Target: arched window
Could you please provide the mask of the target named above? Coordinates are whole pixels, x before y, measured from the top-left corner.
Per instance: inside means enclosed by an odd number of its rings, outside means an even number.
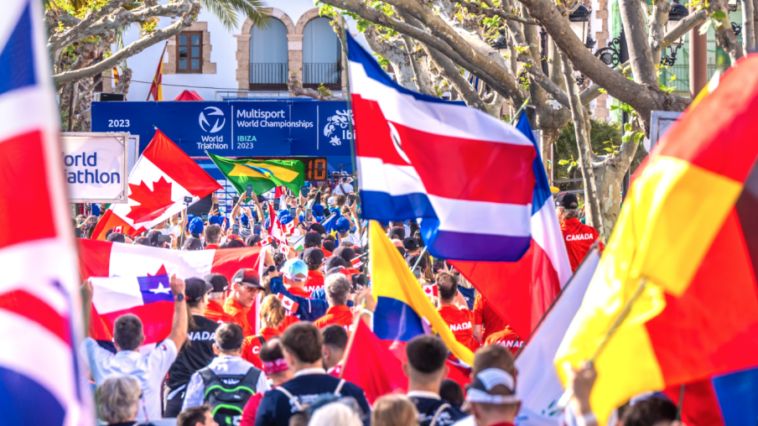
[[[308,85],[317,86],[322,83],[331,89],[340,89],[341,68],[340,64],[341,50],[339,39],[331,27],[329,19],[321,17],[311,20],[305,27],[303,33],[303,83],[306,88]]]
[[[250,89],[277,89],[286,88],[288,53],[287,30],[284,24],[276,19],[271,19],[267,27],[253,26],[251,31],[250,48]]]

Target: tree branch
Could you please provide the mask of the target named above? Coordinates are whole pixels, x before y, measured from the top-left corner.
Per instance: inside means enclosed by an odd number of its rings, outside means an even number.
[[[649,44],[654,65],[660,63],[662,46],[664,35],[663,31],[664,27],[668,21],[668,16],[671,9],[671,4],[666,0],[659,0],[654,5],[653,17],[649,23]]]
[[[645,30],[645,17],[639,0],[619,0],[619,6],[626,39],[633,73],[634,77],[634,81],[646,85],[651,90],[659,90],[655,64],[652,57]]]
[[[462,0],[452,0],[456,3],[460,4],[469,13],[477,15],[483,15],[489,17],[493,17],[497,16],[505,20],[509,20],[518,22],[529,25],[536,25],[536,22],[532,19],[523,18],[519,16],[508,13],[498,8],[488,7],[483,7],[477,4]]]

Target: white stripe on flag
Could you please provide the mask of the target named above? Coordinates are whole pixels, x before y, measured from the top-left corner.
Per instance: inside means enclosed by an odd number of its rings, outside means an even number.
[[[561,288],[568,282],[572,275],[571,265],[569,261],[563,236],[555,211],[553,198],[549,196],[545,203],[537,213],[532,216],[531,223],[532,238],[537,245],[539,245],[549,258],[558,276]]]
[[[391,88],[367,76],[362,64],[350,61],[349,66],[352,95],[359,95],[361,98],[378,102],[385,118],[389,121],[401,124],[411,128],[429,133],[466,139],[473,139],[527,146],[534,145],[515,128],[508,126],[493,117],[474,108],[448,103],[419,101],[410,95],[402,94]]]
[[[530,236],[531,205],[519,205],[451,199],[431,195],[427,195],[440,222],[439,230],[461,232],[475,234],[521,236]]]
[[[110,276],[123,276],[134,277],[155,275],[163,265],[168,275],[175,274],[180,278],[201,277],[211,273],[215,250],[179,251],[175,251],[152,247],[114,243],[111,250],[109,270]]]
[[[360,175],[360,185],[362,190],[369,191],[383,192],[395,196],[416,193],[426,194],[426,190],[418,174],[413,166],[402,166],[390,164],[385,164],[380,158],[364,157],[357,157],[358,168]]]
[[[112,277],[108,278],[91,278],[93,289],[93,303],[99,314],[105,314],[130,308],[143,305],[143,298],[136,277]]]

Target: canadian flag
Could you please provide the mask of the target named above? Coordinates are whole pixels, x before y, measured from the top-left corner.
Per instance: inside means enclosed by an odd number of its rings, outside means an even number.
[[[299,304],[287,296],[283,294],[279,293],[278,295],[277,293],[277,297],[281,302],[283,307],[287,310],[293,313],[297,311]]]
[[[436,285],[435,284],[431,284],[429,285],[423,285],[422,287],[424,291],[424,293],[430,298],[439,296],[438,295],[438,290]]]
[[[156,130],[156,134],[137,161],[129,177],[129,195],[127,204],[113,204],[105,213],[93,233],[93,239],[105,240],[107,232],[115,228],[120,229],[122,233],[133,236],[151,228],[186,208],[185,197],[191,197],[190,206],[212,192],[222,188],[213,178],[191,159],[168,138],[160,130]]]
[[[285,233],[290,235],[294,233],[295,227],[296,226],[294,220],[285,225]]]
[[[138,245],[106,242],[84,239],[79,239],[79,263],[82,279],[93,277],[141,277],[168,274],[176,274],[179,278],[202,277],[212,273],[221,274],[231,281],[234,274],[241,268],[257,268],[260,251],[258,247],[212,250],[181,251]]]
[[[268,246],[273,243],[274,239],[270,234],[269,236],[257,243],[258,247],[263,247]]]
[[[353,268],[358,268],[363,265],[363,263],[360,256],[354,257],[356,258],[351,259],[351,263]]]

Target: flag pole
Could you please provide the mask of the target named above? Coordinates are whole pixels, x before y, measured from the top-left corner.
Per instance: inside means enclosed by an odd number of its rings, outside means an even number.
[[[347,51],[345,21],[344,16],[340,15],[342,36],[341,41],[345,65],[345,69],[347,98],[347,105],[350,116],[348,121],[350,133],[351,158],[353,171],[354,181],[357,185],[357,169],[356,164],[355,141],[355,134],[353,124],[353,114],[351,97],[350,84],[349,61]]]
[[[511,121],[510,125],[515,125],[521,112],[523,111],[530,100],[530,97],[527,97],[515,114]]]
[[[156,73],[153,80],[153,83],[150,88],[147,96],[146,101],[149,101],[152,90],[153,85],[157,86],[156,87],[156,94],[160,89],[160,84],[157,80],[159,76],[162,76],[163,61],[167,47],[168,41],[165,42],[164,49],[162,52]],[[154,101],[158,101],[158,99],[154,99]]]

